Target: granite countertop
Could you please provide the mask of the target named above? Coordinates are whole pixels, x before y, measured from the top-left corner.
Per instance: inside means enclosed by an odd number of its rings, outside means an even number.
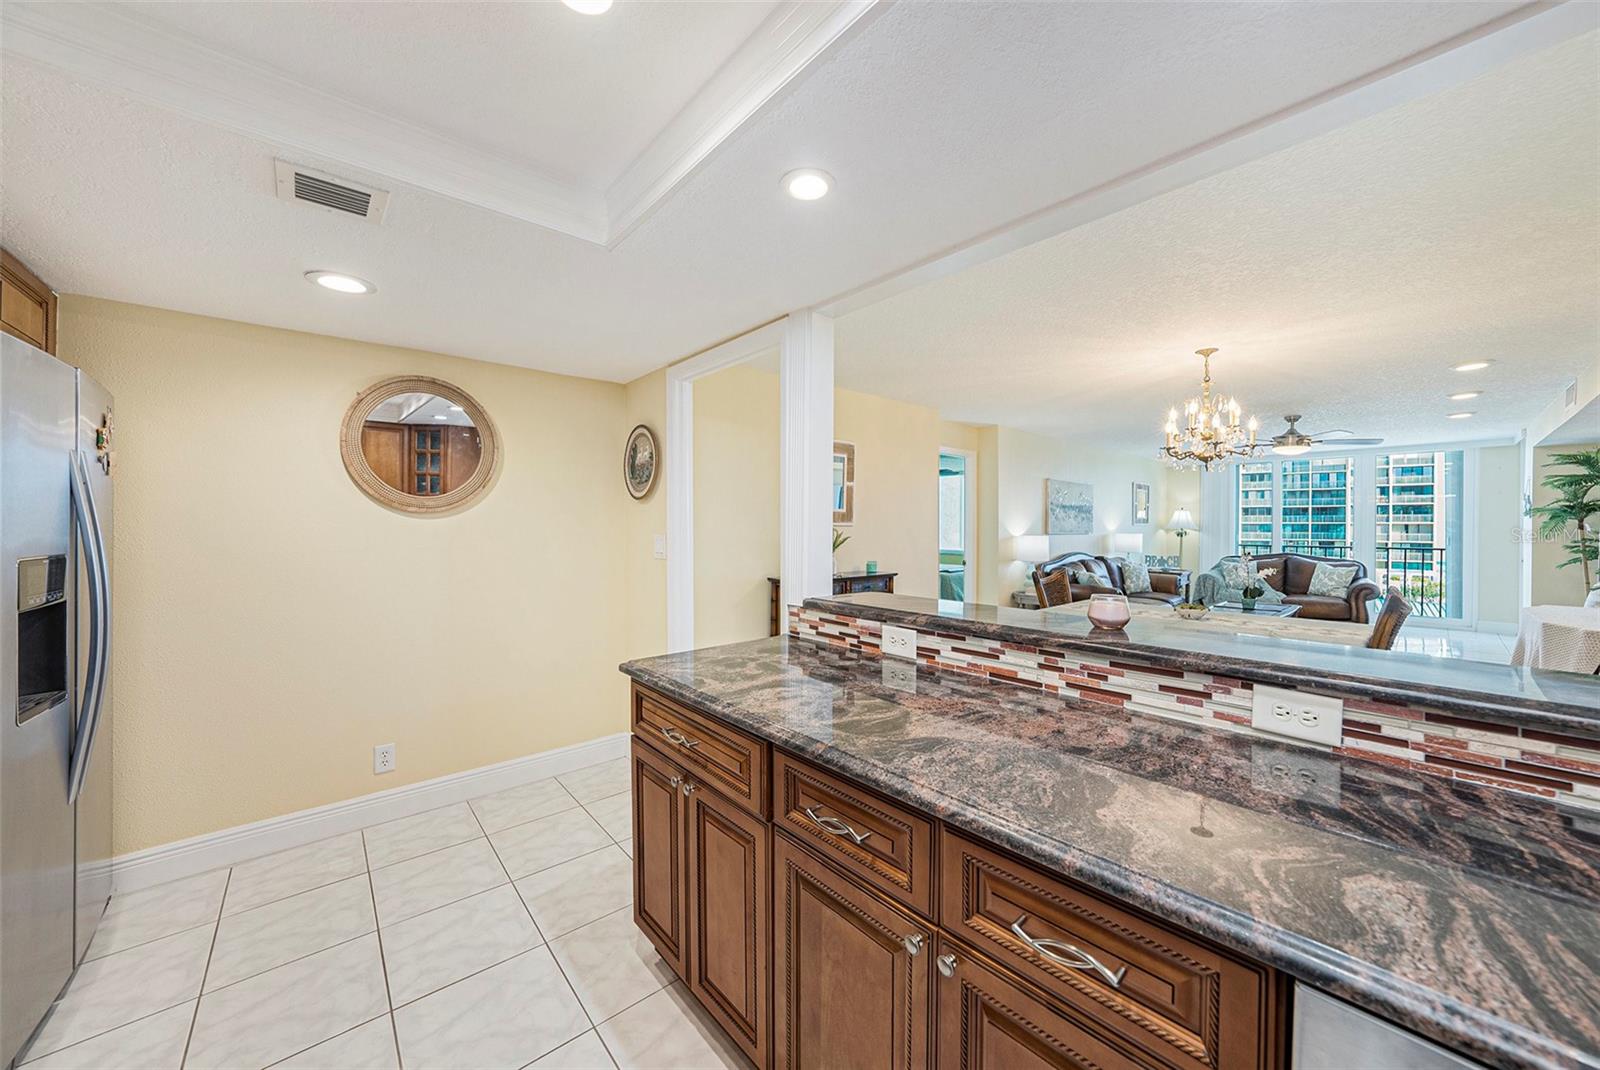
[[[1267,683],[1302,687],[1309,683],[1336,686],[1341,693],[1401,704],[1416,704],[1505,724],[1524,725],[1600,740],[1600,677],[1242,633],[1208,634],[1146,614],[1136,614],[1125,628],[1111,633],[1094,629],[1082,611],[1031,610],[900,595],[865,593],[805,600],[806,609],[899,624],[923,630],[982,637],[1026,645],[1133,656],[1158,666],[1229,675]]]
[[[1600,1068],[1600,819],[1507,793],[1061,697],[916,665],[914,693],[886,683],[882,660],[805,641],[775,638],[629,662],[621,668],[634,679],[1059,873],[1256,959],[1491,1065]]]

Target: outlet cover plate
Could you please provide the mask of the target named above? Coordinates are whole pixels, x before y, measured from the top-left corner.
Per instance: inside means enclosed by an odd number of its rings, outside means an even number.
[[[881,646],[882,653],[886,656],[916,659],[917,635],[915,630],[886,624],[882,627]]]
[[[1342,736],[1343,700],[1288,689],[1257,685],[1253,688],[1252,725],[1258,730],[1298,741],[1330,747],[1339,746]]]
[[[394,771],[396,764],[396,744],[390,743],[375,746],[373,752],[373,771],[375,775]]]

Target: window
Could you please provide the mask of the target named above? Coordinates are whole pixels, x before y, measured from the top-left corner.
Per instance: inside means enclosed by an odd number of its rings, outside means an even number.
[[[1366,563],[1369,576],[1383,588],[1397,587],[1418,616],[1454,620],[1465,618],[1463,498],[1465,451],[1438,451],[1252,461],[1236,466],[1236,552],[1259,555],[1282,552],[1325,558],[1350,558]]]
[[[1420,617],[1460,618],[1463,614],[1461,515],[1464,458],[1461,450],[1452,451],[1379,455],[1376,459],[1374,484],[1375,540],[1375,580],[1386,589],[1397,587]]]

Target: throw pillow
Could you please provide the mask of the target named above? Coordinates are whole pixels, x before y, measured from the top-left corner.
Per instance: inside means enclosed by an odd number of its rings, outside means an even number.
[[[1343,597],[1347,595],[1349,587],[1354,581],[1359,570],[1356,566],[1340,567],[1320,562],[1316,565],[1307,590],[1308,595]]]
[[[1124,583],[1124,593],[1131,594],[1151,592],[1152,588],[1148,567],[1145,563],[1138,563],[1124,560],[1121,564]]]
[[[1086,569],[1076,568],[1070,568],[1071,582],[1078,585],[1089,586],[1107,586],[1103,578],[1096,573]]]
[[[1233,590],[1241,589],[1248,585],[1254,570],[1244,562],[1240,560],[1223,560],[1219,565],[1224,587]]]

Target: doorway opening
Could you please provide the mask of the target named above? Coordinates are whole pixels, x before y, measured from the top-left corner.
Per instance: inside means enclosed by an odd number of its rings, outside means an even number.
[[[938,480],[939,492],[939,548],[938,553],[939,599],[965,603],[971,590],[970,566],[975,539],[975,497],[972,486],[974,459],[970,451],[942,448],[939,454]]]

